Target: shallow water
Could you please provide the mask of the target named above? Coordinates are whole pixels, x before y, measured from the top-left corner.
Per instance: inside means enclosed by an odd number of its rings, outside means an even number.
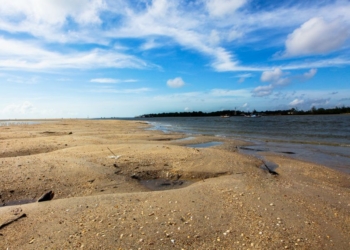
[[[0,202],[0,207],[7,206],[14,206],[21,205],[25,204],[32,203],[36,202],[36,200],[30,199],[22,199],[24,200],[9,201],[5,203],[1,204]]]
[[[186,180],[177,180],[175,181],[166,179],[158,178],[159,179],[154,179],[140,180],[140,184],[152,191],[161,191],[175,189],[183,188],[188,186],[192,184],[193,182]]]
[[[197,148],[206,148],[216,146],[224,144],[221,142],[212,141],[212,142],[201,143],[197,144],[193,144],[187,145],[188,147]]]
[[[20,121],[11,120],[7,121],[0,121],[0,126],[10,126],[27,125],[31,125],[38,124],[41,122],[33,121]]]
[[[312,162],[333,168],[346,173],[350,173],[350,115],[309,115],[305,116],[266,116],[258,118],[233,117],[224,119],[219,117],[153,118],[142,118],[151,124],[154,129],[166,132],[181,132],[193,136],[198,134],[238,139],[242,139],[249,142],[254,146],[248,148],[256,150],[241,149],[242,152],[258,155],[258,152],[269,151]]]
[[[257,156],[264,152],[273,152],[277,154],[284,155],[293,158],[316,163],[322,165],[327,166],[346,173],[350,174],[350,148],[348,147],[333,146],[323,145],[314,145],[290,143],[277,143],[273,142],[261,143],[257,142],[255,145],[247,147],[240,148],[240,151],[247,154],[251,154]]]
[[[172,131],[183,132],[189,134],[202,134],[215,136],[237,137],[249,139],[270,140],[302,143],[350,146],[350,115],[325,115],[313,116],[308,115],[304,116],[267,116],[258,118],[233,117],[224,119],[219,117],[196,117],[190,118],[186,117],[172,118],[142,118],[152,124],[155,129],[165,131],[163,132]]]

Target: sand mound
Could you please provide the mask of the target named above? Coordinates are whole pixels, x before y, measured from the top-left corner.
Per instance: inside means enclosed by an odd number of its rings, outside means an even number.
[[[350,180],[349,176],[312,164],[274,155],[267,155],[268,159],[278,164],[278,176],[273,176],[261,168],[262,162],[255,158],[237,153],[236,146],[245,144],[237,141],[224,141],[220,146],[197,149],[184,146],[188,144],[213,141],[215,139],[203,136],[182,140],[183,135],[143,130],[149,125],[139,122],[125,121],[60,120],[31,125],[0,127],[0,156],[1,204],[6,205],[0,208],[0,249],[23,249],[171,249],[274,249],[294,248],[309,249],[348,249],[350,245],[349,235],[350,231]],[[55,194],[52,200],[38,203],[34,201],[51,189]],[[31,203],[10,206],[16,202]]]

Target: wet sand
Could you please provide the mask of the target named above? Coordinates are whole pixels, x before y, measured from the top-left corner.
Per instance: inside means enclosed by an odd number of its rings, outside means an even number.
[[[276,176],[261,168],[263,161],[252,156],[240,154],[237,148],[247,146],[246,142],[199,136],[184,140],[185,135],[145,130],[148,125],[138,121],[59,120],[28,125],[0,126],[0,238],[0,249],[199,249],[350,249],[350,175],[286,156],[264,152],[265,159],[277,165]],[[52,201],[8,206],[17,201],[36,201],[41,195],[50,190],[56,193]],[[214,142],[223,142],[207,148],[193,148],[186,145]]]

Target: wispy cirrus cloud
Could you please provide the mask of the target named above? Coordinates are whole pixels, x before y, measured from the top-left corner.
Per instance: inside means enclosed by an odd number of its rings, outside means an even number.
[[[146,68],[154,66],[134,56],[124,54],[114,50],[93,49],[89,51],[75,51],[67,53],[49,50],[42,45],[34,41],[25,42],[12,39],[5,39],[0,37],[0,67],[3,69],[14,69],[31,70],[73,68],[89,69],[90,68]]]
[[[302,61],[294,60],[285,64],[281,65],[280,69],[285,70],[297,70],[301,69],[320,68],[329,68],[340,67],[348,65],[350,65],[350,57],[346,59],[346,56],[336,56],[338,57],[328,58],[316,58],[318,59],[313,58],[307,61]]]
[[[278,30],[281,43],[285,42],[286,48],[284,55],[291,57],[314,54],[325,53],[336,50],[342,47],[349,37],[350,13],[350,4],[346,1],[338,1],[330,3],[298,4],[291,6],[281,6],[256,12],[249,9],[249,0],[212,0],[182,1],[149,0],[134,4],[127,1],[91,0],[64,1],[24,0],[12,1],[0,0],[0,6],[6,6],[0,9],[0,29],[13,34],[21,32],[31,35],[33,39],[38,38],[50,43],[60,43],[65,46],[75,42],[83,44],[93,44],[107,46],[109,51],[115,39],[127,38],[144,40],[139,49],[146,50],[179,45],[206,56],[211,67],[217,72],[238,71],[264,71],[272,66],[260,65],[251,65],[238,55],[237,47],[232,50],[232,44],[251,43],[258,47],[262,39],[268,39],[268,32],[262,37],[259,32],[266,30]],[[74,55],[84,58],[94,57],[93,52],[102,48],[95,47],[89,51],[91,55],[85,54],[81,51],[72,52],[72,50],[60,51],[56,58],[58,62],[63,61],[65,56],[71,57],[70,62],[57,63],[49,62],[34,63],[37,59],[32,55],[14,60],[9,57],[7,63],[13,67],[17,64],[22,68],[30,69],[50,66],[60,68],[88,68],[86,63],[74,59]],[[101,67],[125,67],[142,68],[143,60],[128,51],[128,45],[122,44],[127,49],[122,53],[114,51],[109,56],[109,62],[99,59]],[[339,65],[348,65],[350,60],[338,60]],[[274,67],[285,67],[277,62]],[[59,52],[45,49],[55,55]],[[118,20],[111,23],[109,17]],[[290,18],[285,18],[287,13]]]
[[[215,39],[207,39],[207,37],[212,37],[216,33],[215,30],[207,30],[204,32],[198,29],[203,27],[203,16],[199,19],[194,18],[193,13],[191,14],[185,11],[179,7],[180,5],[173,2],[157,0],[142,13],[133,13],[128,19],[127,25],[116,32],[117,35],[134,36],[161,36],[170,38],[175,42],[181,45],[200,52],[212,58],[213,61],[211,65],[216,71],[230,71],[236,67],[236,63],[233,54],[219,45],[221,40],[218,34],[217,34]],[[200,13],[194,13],[195,15]]]
[[[150,88],[145,88],[146,87],[142,88],[126,89],[119,89],[109,88],[105,88],[93,89],[88,92],[98,93],[102,93],[119,94],[139,94],[146,93],[152,91],[152,89]]]
[[[345,0],[300,1],[199,0],[180,0],[176,1],[158,0],[129,1],[123,0],[77,0],[73,1],[21,0],[0,0],[0,60],[1,108],[17,101],[17,88],[31,96],[50,96],[59,91],[79,96],[80,100],[96,98],[96,103],[110,102],[127,107],[138,106],[140,96],[155,110],[171,99],[173,107],[199,109],[206,107],[210,109],[238,106],[247,103],[252,108],[263,107],[265,101],[273,109],[275,104],[286,105],[301,102],[305,105],[318,97],[311,93],[303,95],[297,92],[299,85],[288,86],[313,79],[319,74],[323,76],[307,85],[314,93],[317,88],[327,89],[327,93],[323,92],[317,95],[327,98],[331,92],[339,91],[337,95],[332,95],[331,103],[344,99],[343,103],[348,104],[344,90],[340,91],[348,77],[347,69],[350,65],[349,37],[350,17],[350,2]],[[144,87],[137,83],[135,88],[120,83],[132,82],[134,77],[142,80]],[[85,98],[84,94],[89,95],[86,84],[98,94]],[[333,77],[342,84],[329,86]],[[81,106],[76,106],[77,112],[87,107],[81,100]],[[58,100],[54,110],[63,105],[62,100]],[[186,79],[173,79],[184,74]],[[137,107],[133,113],[143,112]],[[184,87],[192,92],[183,93]],[[293,94],[287,89],[292,89],[298,94]],[[29,86],[26,82],[36,83]],[[72,109],[70,104],[65,110]],[[163,84],[163,88],[154,87]],[[238,85],[235,80],[244,84]],[[33,102],[38,108],[39,103]]]
[[[252,78],[253,76],[253,74],[251,73],[243,73],[245,74],[241,74],[234,76],[237,78],[239,78],[238,82],[241,83],[242,83],[248,78]]]
[[[249,97],[250,93],[249,90],[245,89],[231,90],[233,89],[213,89],[209,92],[210,94],[210,95],[218,97]]]
[[[93,78],[95,79],[91,79],[90,82],[101,83],[112,83],[110,84],[117,83],[127,83],[136,82],[139,80],[133,79],[126,79],[122,80],[124,79],[107,78]]]
[[[96,0],[92,1],[88,0],[62,1],[28,0],[22,0],[12,1],[0,0],[0,6],[4,6],[0,10],[0,29],[5,30],[11,33],[15,33],[22,32],[30,34],[35,37],[39,37],[48,41],[63,42],[88,40],[92,41],[87,34],[86,29],[90,29],[99,25],[102,23],[100,15],[108,7],[108,3],[103,0]],[[68,24],[74,24],[75,28]]]

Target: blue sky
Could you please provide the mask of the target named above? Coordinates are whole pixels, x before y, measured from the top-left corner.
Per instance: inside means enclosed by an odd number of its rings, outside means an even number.
[[[312,1],[212,0],[181,0],[177,1],[155,0],[18,0],[12,1],[0,0],[0,119],[43,118],[131,117],[147,113],[193,111],[211,111],[233,109],[248,111],[296,108],[306,110],[313,106],[328,108],[339,106],[350,106],[350,1],[341,0],[337,1],[316,0]]]

